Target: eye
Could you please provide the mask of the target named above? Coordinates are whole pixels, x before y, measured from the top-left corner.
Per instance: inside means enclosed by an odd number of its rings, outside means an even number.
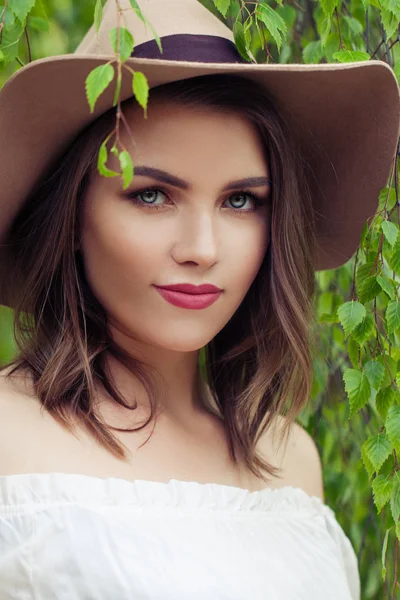
[[[232,194],[228,199],[232,204],[234,209],[241,212],[250,212],[255,210],[262,205],[266,204],[266,200],[254,193],[249,191],[243,191],[241,192]],[[244,209],[244,206],[248,200],[249,198],[253,207],[248,208]]]
[[[161,197],[166,195],[162,190],[154,188],[150,188],[152,189],[147,189],[136,192],[131,195],[132,199],[138,204],[142,204],[147,205],[151,207],[158,208],[160,204],[157,204],[157,200]]]
[[[224,204],[230,201],[231,207],[227,206],[228,209],[236,213],[244,213],[255,212],[261,207],[266,205],[267,199],[247,190],[243,190],[243,191],[232,194],[225,200]],[[167,193],[158,188],[147,188],[145,189],[133,192],[128,195],[139,208],[160,209],[166,204],[162,200],[168,197]],[[250,206],[245,208],[247,202]]]

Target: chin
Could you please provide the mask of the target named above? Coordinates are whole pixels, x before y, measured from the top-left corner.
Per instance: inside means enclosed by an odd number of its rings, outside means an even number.
[[[162,347],[168,350],[179,352],[194,352],[199,350],[209,343],[210,339],[209,338],[198,340],[189,341],[185,340],[180,341],[175,338],[168,343],[162,344]]]

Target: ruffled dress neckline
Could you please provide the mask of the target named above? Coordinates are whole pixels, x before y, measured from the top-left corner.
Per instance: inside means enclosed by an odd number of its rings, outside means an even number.
[[[315,515],[334,512],[319,496],[310,496],[301,488],[289,485],[278,488],[266,487],[258,491],[251,491],[240,487],[214,483],[203,483],[174,479],[164,482],[137,479],[132,481],[115,477],[103,478],[91,475],[54,472],[49,473],[31,473],[0,476],[0,506],[15,506],[23,504],[52,504],[60,502],[94,503],[98,505],[129,506],[176,508],[188,510],[209,510],[229,512],[259,512],[286,513],[291,511],[304,512]]]
[[[49,600],[129,599],[138,598],[172,600],[234,599],[273,600],[288,598],[295,600],[360,600],[360,581],[356,556],[350,541],[336,520],[333,510],[318,497],[309,495],[300,488],[292,486],[277,488],[266,487],[258,491],[228,485],[171,479],[164,482],[54,472],[4,475],[0,477],[0,598],[5,600],[13,598],[45,598]]]

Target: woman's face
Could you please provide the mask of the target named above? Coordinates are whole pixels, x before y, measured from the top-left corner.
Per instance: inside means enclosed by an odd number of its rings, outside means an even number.
[[[136,175],[127,190],[123,190],[120,177],[105,178],[95,173],[85,198],[81,234],[81,246],[87,279],[96,297],[108,313],[110,326],[126,336],[143,344],[184,352],[197,350],[206,345],[229,321],[243,300],[259,269],[269,242],[270,189],[266,180],[269,175],[260,140],[252,126],[241,116],[208,108],[191,107],[150,100],[147,120],[137,106],[130,106],[125,115],[134,135],[135,147],[131,152]],[[203,309],[183,308],[169,303],[154,286],[164,286],[178,283],[211,284],[223,290],[216,302]],[[131,148],[126,131],[121,128],[121,139],[126,148]],[[113,156],[107,164],[111,169],[117,166]],[[250,177],[253,181],[239,182]]]

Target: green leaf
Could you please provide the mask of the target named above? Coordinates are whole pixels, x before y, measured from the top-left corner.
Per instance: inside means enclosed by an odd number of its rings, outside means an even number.
[[[387,202],[387,210],[392,210],[396,203],[396,190],[392,187],[386,187],[382,188],[379,194],[379,199],[378,210],[381,211],[385,207]]]
[[[321,44],[323,48],[325,48],[332,26],[332,20],[331,15],[326,15],[322,22],[320,27],[318,27],[319,32],[320,34]]]
[[[13,61],[18,56],[19,40],[23,33],[24,29],[23,25],[19,21],[11,10],[6,10],[4,18],[4,27],[2,31],[2,43],[0,47],[2,54],[2,60],[6,63]],[[2,14],[4,7],[0,5],[0,14]]]
[[[247,48],[250,48],[252,40],[252,35],[251,30],[253,22],[252,16],[248,16],[248,17],[243,24],[244,33],[245,37],[246,45]]]
[[[366,375],[359,370],[350,368],[345,371],[343,375],[343,379],[345,384],[345,389],[350,402],[350,412],[349,419],[368,402],[371,392],[370,384]]]
[[[393,223],[389,221],[385,220],[381,223],[381,227],[384,235],[387,240],[392,247],[394,246],[397,240],[399,231],[398,227]]]
[[[361,450],[361,454],[362,460],[368,475],[369,480],[371,480],[375,472],[374,468],[366,453],[365,449],[362,445]]]
[[[395,14],[388,10],[382,9],[381,14],[382,24],[385,30],[388,39],[390,39],[396,31],[398,27],[398,19]]]
[[[133,92],[137,101],[144,110],[145,116],[147,115],[147,107],[149,92],[149,87],[147,79],[145,75],[141,72],[135,71],[133,78]]]
[[[358,267],[356,272],[355,283],[357,295],[359,296],[363,285],[367,278],[371,276],[374,272],[375,267],[374,262],[369,261],[364,264]]]
[[[386,421],[388,411],[389,407],[393,405],[394,402],[395,392],[391,387],[387,387],[378,391],[375,401],[377,411],[383,421]]]
[[[396,471],[393,477],[393,487],[390,501],[390,505],[393,518],[396,524],[398,520],[400,515],[400,472]]]
[[[354,368],[357,370],[359,361],[358,354],[359,356],[359,348],[356,342],[350,337],[348,340],[348,352],[350,360]]]
[[[388,412],[385,424],[386,431],[389,439],[398,454],[400,454],[400,406],[396,404],[391,406],[388,410]]]
[[[361,35],[363,32],[363,25],[356,18],[348,16],[349,15],[345,15],[341,17],[347,24],[349,28],[350,31],[356,35]]]
[[[386,434],[384,433],[379,433],[369,437],[364,443],[362,447],[366,455],[370,461],[376,473],[378,474],[383,464],[388,458],[392,452],[393,448]]]
[[[399,237],[396,242],[392,250],[391,256],[390,257],[388,261],[389,265],[392,270],[396,271],[397,274],[400,274],[400,237]]]
[[[388,539],[391,528],[388,528],[386,531],[383,544],[381,557],[382,569],[382,579],[385,580],[386,578],[386,572],[387,572],[385,564],[386,560],[386,556],[388,541]]]
[[[377,282],[380,286],[383,292],[385,292],[389,297],[389,298],[393,300],[395,296],[395,292],[392,282],[387,279],[381,276],[377,276]]]
[[[366,362],[364,366],[364,371],[372,388],[379,389],[384,379],[385,370],[382,364],[375,360],[371,360]]]
[[[381,291],[381,287],[377,281],[376,275],[366,278],[361,287],[358,294],[359,300],[362,303],[368,302],[377,296]]]
[[[393,479],[389,478],[385,475],[377,475],[372,482],[372,490],[373,494],[374,502],[377,508],[379,514],[384,506],[389,502],[391,495],[393,487]]]
[[[346,337],[362,322],[366,315],[366,310],[364,306],[360,303],[355,301],[349,301],[340,306],[337,310],[338,317],[343,328],[345,333]]]
[[[397,362],[390,356],[386,354],[382,355],[377,356],[376,360],[378,360],[385,368],[385,377],[381,387],[385,388],[391,385],[392,381],[395,377],[397,370]],[[388,371],[389,368],[390,374]]]
[[[400,0],[381,0],[381,4],[382,8],[383,8],[390,11],[391,12],[400,20]]]
[[[399,61],[393,66],[393,70],[397,80],[397,81],[400,86],[400,61]]]
[[[227,14],[228,10],[230,6],[230,0],[214,0],[214,3],[216,7],[223,16],[225,18]]]
[[[119,159],[123,175],[123,188],[124,190],[128,187],[132,180],[134,175],[134,171],[132,159],[130,153],[126,151],[122,151],[119,156]]]
[[[134,44],[134,40],[132,35],[128,29],[120,27],[119,32],[120,39],[119,40],[120,53],[121,61],[124,62],[132,55]],[[118,54],[118,28],[112,28],[109,33],[110,39],[114,52]]]
[[[257,4],[256,14],[256,18],[262,22],[263,22],[266,27],[275,41],[279,52],[280,51],[283,39],[286,35],[287,31],[287,27],[285,22],[279,14],[267,4],[261,3],[263,4]]]
[[[98,160],[98,169],[101,175],[107,177],[111,177],[118,176],[119,173],[111,170],[106,167],[106,163],[108,158],[107,145],[108,138],[102,143],[99,151]]]
[[[138,0],[130,0],[130,3],[132,7],[137,15],[142,21],[142,22],[146,24],[147,19],[146,18],[143,14],[137,1]]]
[[[163,51],[161,41],[157,33],[154,29],[150,21],[148,21],[146,17],[143,14],[141,10],[137,1],[138,0],[130,0],[131,7],[132,7],[138,17],[151,31],[158,46],[160,52],[162,55]]]
[[[93,112],[97,100],[114,78],[114,69],[112,65],[108,64],[104,64],[97,67],[90,72],[86,79],[86,94],[90,106],[91,112]]]
[[[375,323],[372,314],[368,313],[362,323],[357,326],[352,333],[351,336],[360,346],[363,346],[366,341],[375,335]]]
[[[333,13],[338,4],[338,0],[320,0],[320,5],[325,15],[331,16]]]
[[[25,26],[27,16],[30,12],[34,6],[36,0],[8,0],[8,7],[14,14],[16,16],[23,26]]]
[[[243,25],[240,21],[235,21],[233,28],[233,32],[235,44],[241,56],[246,60],[250,62],[251,58],[248,53],[246,45],[246,40]]]
[[[400,303],[397,299],[389,302],[387,307],[385,316],[387,325],[387,329],[389,334],[400,329]]]
[[[321,40],[312,41],[307,44],[304,48],[302,53],[303,57],[303,62],[307,64],[315,64],[320,62],[324,55],[324,50],[322,47]]]
[[[102,19],[103,11],[103,9],[102,0],[96,0],[95,10],[94,15],[94,22],[96,33],[99,31]]]
[[[333,58],[339,62],[343,63],[352,62],[358,62],[363,61],[370,60],[371,57],[368,53],[359,51],[341,50],[333,54]]]

